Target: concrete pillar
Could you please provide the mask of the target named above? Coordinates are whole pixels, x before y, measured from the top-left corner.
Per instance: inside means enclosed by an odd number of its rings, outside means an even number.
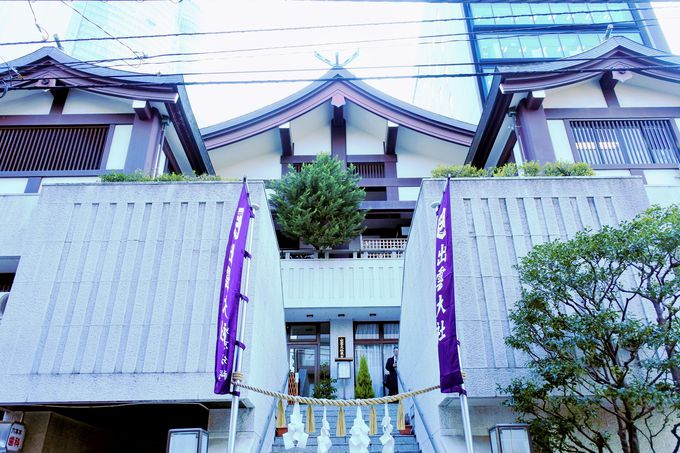
[[[228,446],[228,436],[231,408],[225,409],[211,409],[209,413],[208,426],[209,439],[208,444],[208,453],[226,453]],[[255,452],[259,443],[260,435],[265,435],[268,433],[255,433],[253,426],[253,408],[240,407],[239,412],[237,426],[237,436],[235,446],[235,451],[240,452]],[[264,449],[272,446],[263,445]]]
[[[334,361],[338,356],[338,337],[345,337],[346,343],[346,355],[350,358],[354,357],[353,332],[353,319],[338,319],[330,321],[330,330],[331,362],[331,377],[337,379],[337,362]],[[343,398],[343,384],[344,386],[344,398],[349,399],[354,398],[354,361],[350,366],[352,370],[350,379],[346,380],[339,380],[336,384],[338,398]]]

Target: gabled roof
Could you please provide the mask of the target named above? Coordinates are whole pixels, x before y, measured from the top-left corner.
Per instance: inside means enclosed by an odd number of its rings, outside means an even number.
[[[339,95],[359,106],[377,115],[402,126],[447,141],[467,146],[471,143],[475,129],[474,125],[456,120],[430,112],[394,98],[370,86],[345,69],[332,69],[315,82],[294,94],[266,107],[228,121],[201,130],[208,149],[213,149],[243,140],[288,122]]]
[[[198,172],[214,172],[201,137],[197,123],[193,114],[181,76],[150,75],[119,70],[98,66],[75,59],[55,47],[44,47],[8,63],[0,68],[0,78],[6,77],[10,80],[7,84],[8,89],[44,89],[53,87],[50,82],[58,83],[57,87],[76,88],[95,93],[121,98],[163,103],[166,108],[192,166]]]
[[[675,83],[680,83],[680,58],[663,56],[663,52],[640,44],[622,36],[616,36],[585,52],[553,62],[537,63],[497,67],[498,73],[494,76],[481,119],[465,162],[479,166],[483,166],[491,150],[498,132],[511,104],[514,94],[550,89],[573,84],[601,76],[606,73],[614,71],[630,71],[650,77]]]

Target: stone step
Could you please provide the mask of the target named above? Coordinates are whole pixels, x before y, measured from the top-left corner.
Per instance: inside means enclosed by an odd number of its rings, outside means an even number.
[[[272,448],[271,453],[316,453],[316,446],[312,447],[308,446],[304,449],[298,448],[287,450],[282,446],[276,446]],[[347,453],[349,448],[345,445],[341,446],[332,445],[328,453]],[[410,447],[408,448],[395,448],[395,453],[421,453],[418,447]],[[369,453],[381,453],[383,447],[380,443],[379,445],[370,445],[368,449]]]
[[[410,436],[393,435],[395,441],[395,445],[418,445],[415,436],[409,435]],[[349,433],[346,437],[341,437],[331,436],[330,438],[333,445],[347,445],[350,437]],[[318,437],[310,435],[307,444],[316,446],[318,443]],[[370,436],[372,444],[380,444],[379,436]],[[275,446],[284,444],[282,437],[276,437],[274,441]]]

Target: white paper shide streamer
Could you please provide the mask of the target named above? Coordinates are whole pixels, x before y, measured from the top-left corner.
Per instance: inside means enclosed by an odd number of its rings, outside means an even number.
[[[370,443],[369,428],[363,419],[360,406],[357,406],[357,410],[353,425],[350,431],[351,436],[349,440],[349,453],[368,453],[368,447]]]
[[[305,429],[300,410],[299,403],[296,402],[293,409],[288,426],[288,432],[283,435],[284,447],[287,450],[297,447],[304,449],[306,446],[309,435],[305,433]]]
[[[382,427],[383,435],[379,438],[383,446],[382,453],[394,453],[394,449],[395,441],[391,434],[393,429],[393,425],[391,423],[391,419],[389,415],[388,406],[386,403],[384,406],[384,416],[382,420]]]
[[[330,438],[330,427],[326,417],[326,407],[324,407],[323,417],[322,422],[322,426],[320,430],[320,434],[317,439],[317,453],[328,453],[332,445]]]

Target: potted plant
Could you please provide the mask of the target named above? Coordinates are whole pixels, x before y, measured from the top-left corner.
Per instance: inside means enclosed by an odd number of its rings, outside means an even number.
[[[329,399],[336,399],[336,391],[335,384],[337,379],[331,379],[330,365],[327,363],[322,363],[320,367],[319,378],[319,382],[314,386],[313,395],[314,398]]]
[[[399,430],[400,435],[411,435],[412,433],[412,427],[410,423],[410,417],[407,413],[405,416],[405,425],[404,429]]]

